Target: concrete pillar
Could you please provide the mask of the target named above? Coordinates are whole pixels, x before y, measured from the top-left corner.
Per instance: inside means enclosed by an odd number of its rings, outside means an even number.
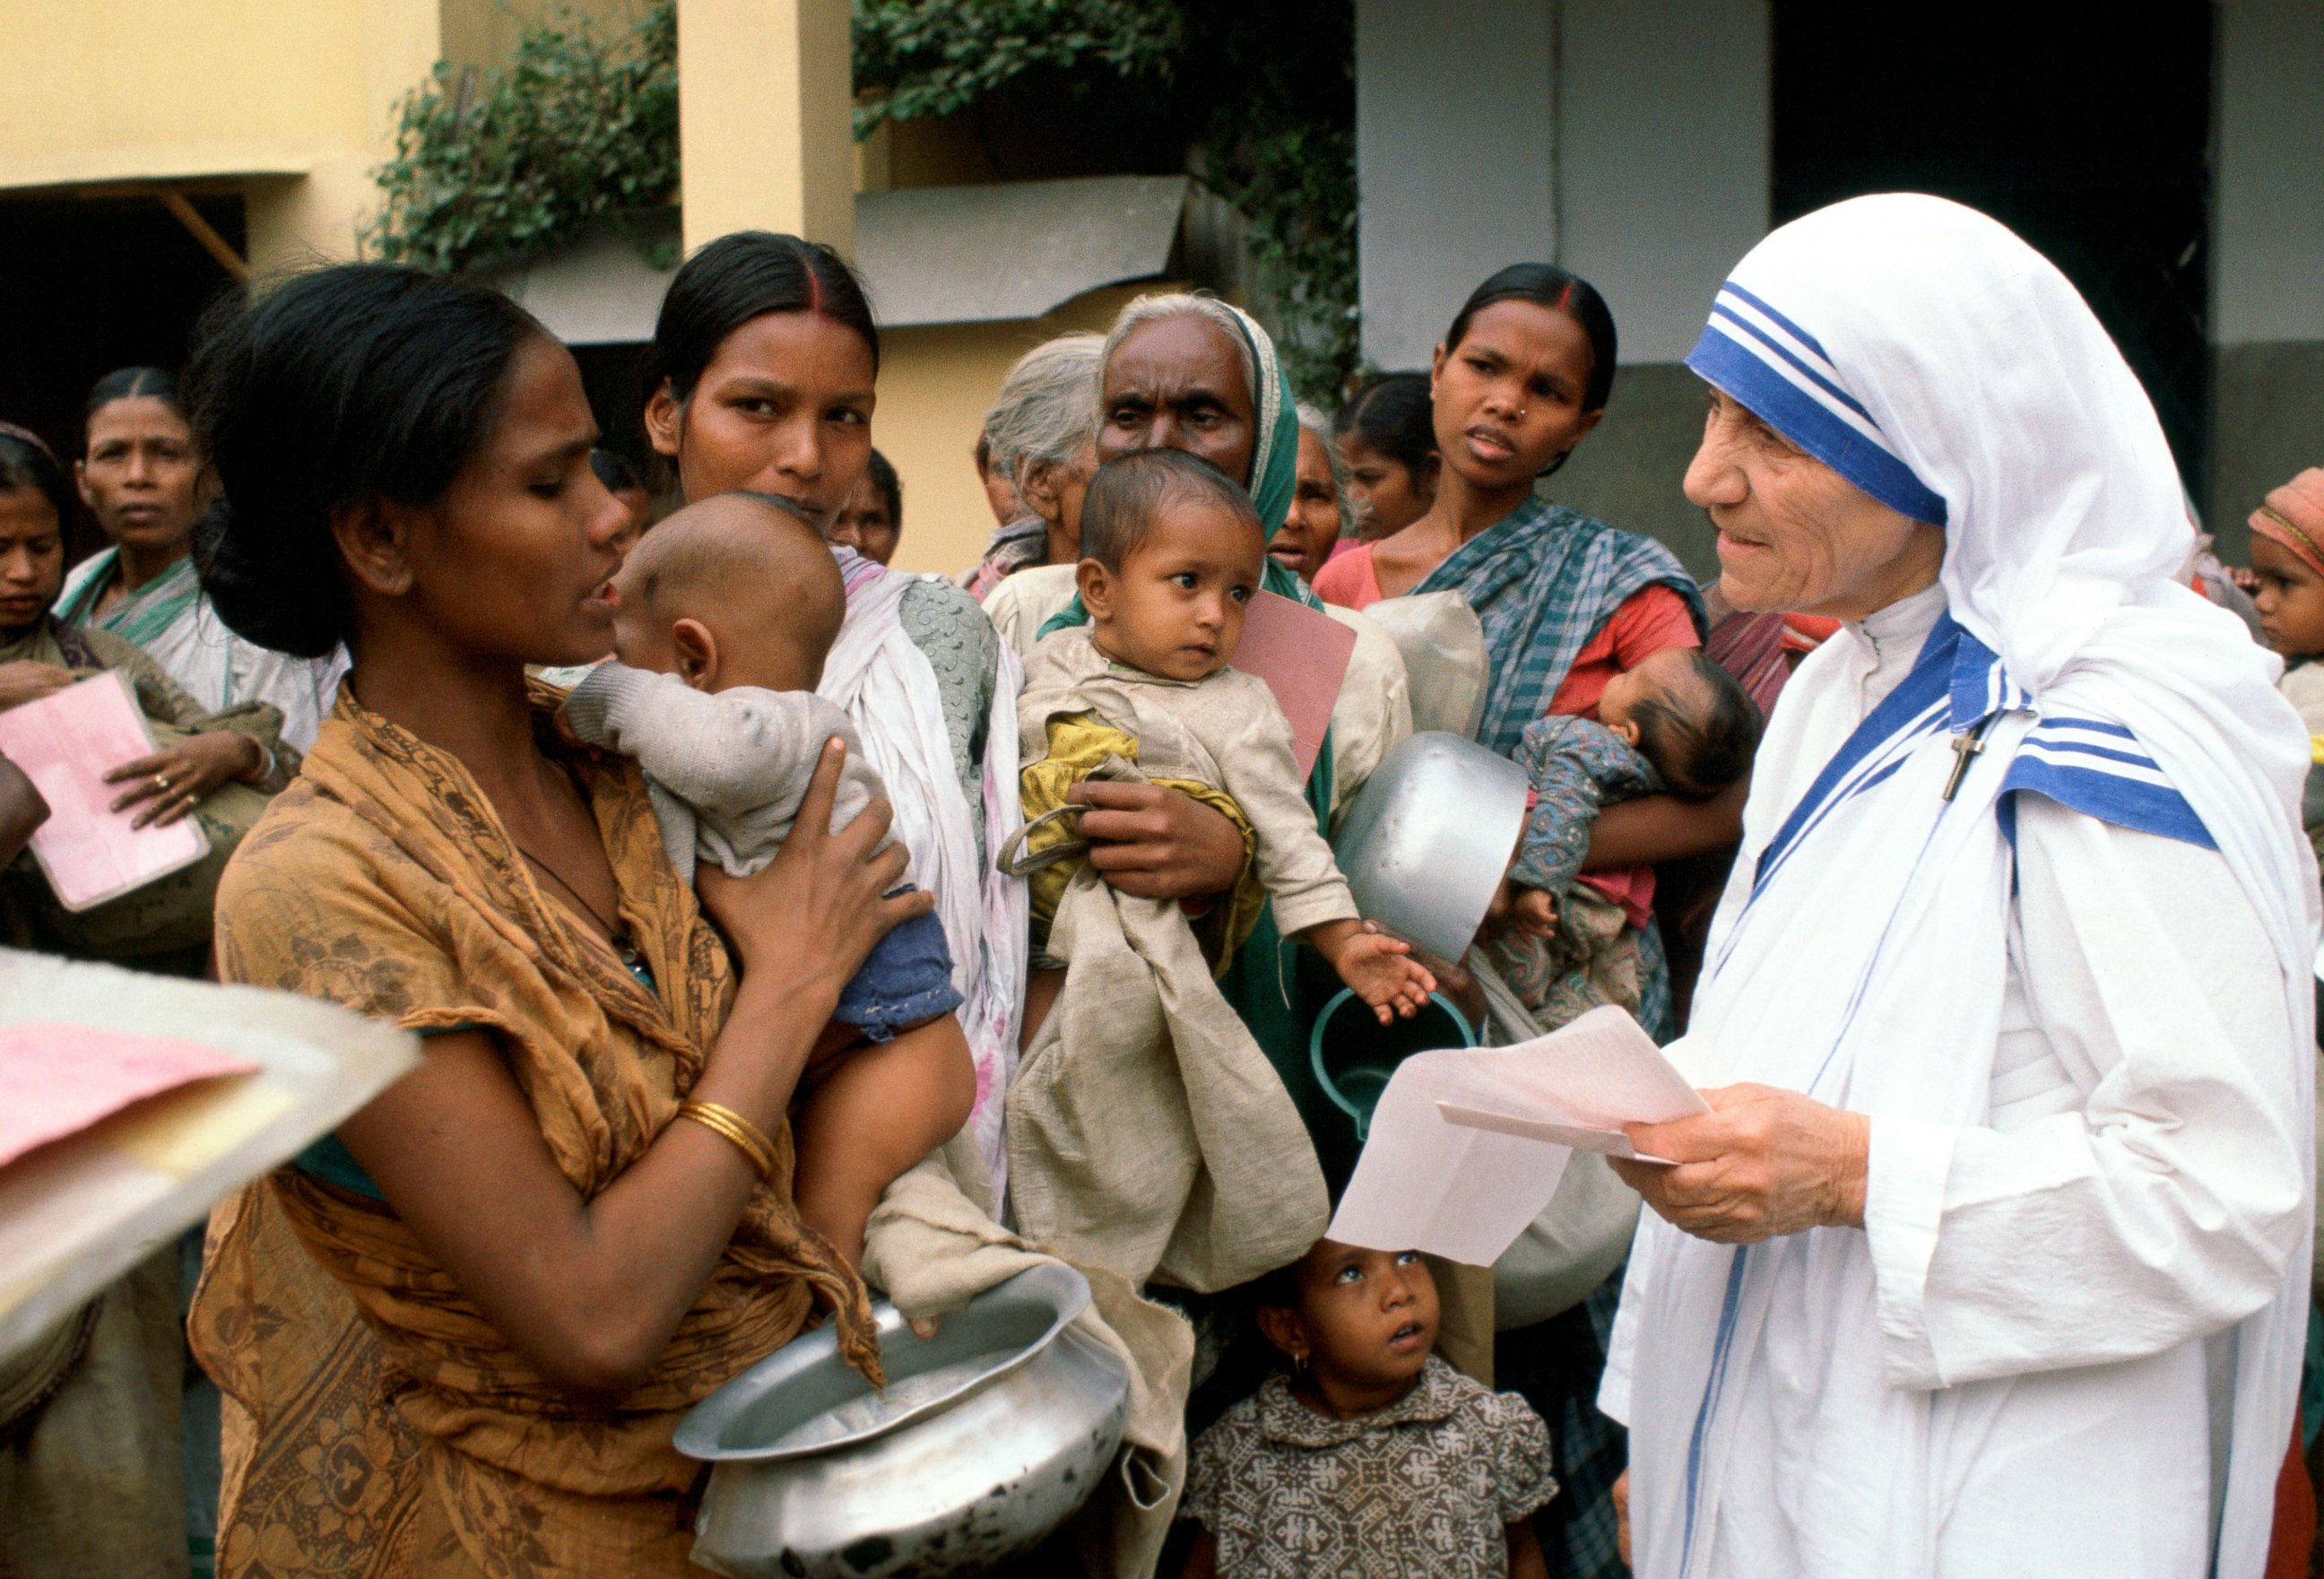
[[[851,254],[853,236],[854,154],[851,131],[852,80],[848,0],[678,0],[678,42],[684,245],[689,250],[735,230],[760,228],[798,234]]]

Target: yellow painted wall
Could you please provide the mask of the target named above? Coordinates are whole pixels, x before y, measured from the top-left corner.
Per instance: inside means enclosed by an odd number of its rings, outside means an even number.
[[[252,262],[261,269],[354,255],[360,229],[377,200],[371,172],[390,152],[398,102],[425,81],[438,59],[486,66],[504,60],[522,21],[557,10],[558,0],[201,0],[192,5],[148,0],[30,0],[8,6],[0,54],[0,190],[182,180],[234,182],[245,195]],[[571,0],[572,12],[609,27],[627,27],[643,0]]]
[[[905,498],[905,525],[894,563],[899,568],[955,574],[980,557],[995,525],[974,468],[973,454],[984,418],[1012,361],[1044,340],[1074,329],[1105,330],[1122,304],[1142,291],[1169,288],[1152,283],[1090,291],[1036,322],[883,329],[879,402],[873,422],[873,443],[897,468]]]
[[[0,186],[19,187],[263,171],[299,171],[364,136],[364,46],[402,31],[425,37],[429,60],[435,42],[433,0],[206,0],[200,5],[156,5],[148,0],[72,0],[72,4],[12,4],[0,46]]]

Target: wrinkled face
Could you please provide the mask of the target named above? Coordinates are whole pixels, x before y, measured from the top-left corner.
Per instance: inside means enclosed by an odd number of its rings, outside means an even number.
[[[613,605],[602,591],[620,563],[631,512],[602,484],[587,461],[597,433],[576,365],[561,345],[538,337],[518,349],[504,377],[494,429],[438,500],[414,512],[404,556],[410,581],[401,595],[447,644],[479,659],[551,665],[586,663],[605,655],[612,646]]]
[[[13,640],[37,624],[60,591],[63,568],[63,543],[59,514],[48,497],[34,486],[0,490],[0,637]]]
[[[1339,439],[1348,470],[1348,497],[1358,535],[1365,541],[1378,540],[1402,530],[1425,514],[1434,497],[1434,459],[1427,475],[1416,478],[1406,463],[1376,450],[1358,434],[1350,431]]]
[[[1721,594],[1737,609],[1751,612],[1782,610],[1858,620],[1933,582],[1943,558],[1942,530],[1904,515],[1865,494],[1828,466],[1789,443],[1738,402],[1714,389],[1701,446],[1683,478],[1686,497],[1707,513],[1718,534]]]
[[[739,490],[776,494],[795,504],[813,525],[826,532],[869,463],[876,372],[870,347],[855,331],[818,314],[798,311],[761,314],[726,336],[687,400],[680,403],[665,384],[648,402],[644,423],[654,449],[677,462],[680,492],[689,502]]]
[[[2254,597],[2260,616],[2263,636],[2271,649],[2286,658],[2305,657],[2324,653],[2324,577],[2287,547],[2255,532],[2251,540],[2251,563],[2258,583]]]
[[[1529,301],[1504,300],[1478,310],[1458,346],[1440,346],[1434,355],[1432,386],[1436,440],[1443,463],[1483,492],[1507,491],[1526,486],[1581,441],[1597,424],[1604,411],[1582,409],[1595,358],[1586,332],[1570,314]]]
[[[108,402],[89,418],[87,457],[75,467],[79,494],[109,539],[117,544],[161,553],[183,549],[208,494],[207,477],[189,426],[170,405],[158,399],[136,395]]]
[[[1326,1241],[1301,1263],[1299,1319],[1313,1350],[1315,1369],[1373,1388],[1417,1376],[1436,1339],[1440,1307],[1432,1275],[1416,1251],[1392,1252],[1367,1250]]]
[[[1092,559],[1081,561],[1078,585],[1093,622],[1093,641],[1105,655],[1146,673],[1186,681],[1198,680],[1227,666],[1238,647],[1249,601],[1259,588],[1265,545],[1255,522],[1212,500],[1166,498],[1152,531],[1114,574]]]
[[[1342,532],[1342,513],[1323,441],[1303,425],[1300,430],[1294,498],[1286,519],[1268,545],[1268,555],[1303,578],[1311,581],[1328,559]]]
[[[1249,486],[1256,443],[1256,417],[1238,349],[1224,329],[1204,318],[1182,314],[1148,322],[1123,338],[1106,366],[1097,447],[1101,461],[1151,448],[1176,448],[1204,458],[1230,477]]]
[[[884,566],[890,562],[897,546],[899,530],[894,520],[886,496],[867,470],[853,489],[825,532],[829,542],[843,544]]]

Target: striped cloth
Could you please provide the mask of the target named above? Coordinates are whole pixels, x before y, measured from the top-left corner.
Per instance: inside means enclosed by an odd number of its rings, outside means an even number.
[[[1458,591],[1481,622],[1489,661],[1487,704],[1476,739],[1498,754],[1513,755],[1526,725],[1544,716],[1576,658],[1628,598],[1652,584],[1668,585],[1687,601],[1700,634],[1705,626],[1704,610],[1696,586],[1670,549],[1652,539],[1619,531],[1536,496],[1450,555],[1413,592]]]

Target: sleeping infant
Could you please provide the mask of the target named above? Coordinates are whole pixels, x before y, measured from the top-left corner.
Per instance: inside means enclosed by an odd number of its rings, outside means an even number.
[[[826,743],[836,735],[848,748],[830,826],[840,829],[885,790],[844,712],[814,692],[845,614],[845,595],[834,557],[819,535],[775,499],[727,493],[678,510],[641,539],[613,579],[615,660],[599,666],[570,693],[564,716],[580,738],[633,758],[641,767],[672,863],[690,882],[698,858],[739,877],[763,870],[782,846]],[[954,1011],[962,1003],[942,923],[931,913],[889,931],[843,991],[833,1020],[803,1076],[792,1107],[798,1154],[795,1197],[801,1219],[859,1264],[867,1217],[888,1185],[961,1129],[975,1097],[972,1055]]]
[[[1748,773],[1761,725],[1757,710],[1732,676],[1696,648],[1658,650],[1607,682],[1596,719],[1551,714],[1526,725],[1515,758],[1529,775],[1530,808],[1497,909],[1507,907],[1508,928],[1486,951],[1526,1005],[1547,1023],[1560,1024],[1590,1008],[1610,1002],[1639,1013],[1642,974],[1637,939],[1652,913],[1653,869],[1582,873],[1596,817],[1606,806],[1659,792],[1703,800],[1724,790]]]

